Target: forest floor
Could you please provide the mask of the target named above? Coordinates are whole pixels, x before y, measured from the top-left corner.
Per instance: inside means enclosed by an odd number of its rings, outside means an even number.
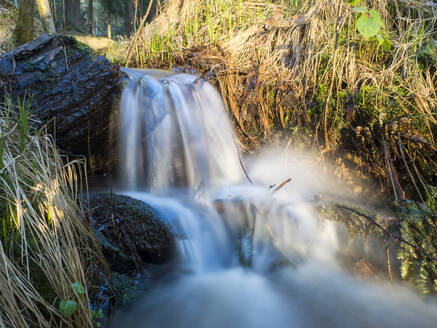
[[[99,53],[104,53],[110,48],[114,46],[114,40],[104,37],[99,37],[91,35],[75,34],[72,35],[78,41],[87,45],[96,52]]]

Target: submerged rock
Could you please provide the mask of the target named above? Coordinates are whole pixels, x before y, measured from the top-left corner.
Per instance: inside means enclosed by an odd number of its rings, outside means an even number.
[[[174,246],[174,242],[173,237],[168,227],[159,220],[159,214],[149,206],[143,202],[127,196],[110,193],[104,194],[90,194],[89,205],[93,228],[98,239],[102,245],[104,255],[112,272],[125,273],[134,271],[141,272],[145,265],[152,263],[164,263],[169,261],[172,257]]]
[[[117,153],[116,140],[117,128],[115,123],[118,117],[118,103],[125,75],[119,71],[119,67],[111,63],[102,56],[98,56],[88,47],[67,36],[45,34],[30,42],[0,56],[0,103],[7,98],[17,103],[25,98],[31,100],[30,110],[43,124],[51,122],[48,127],[55,137],[57,145],[70,156],[79,155],[87,156],[92,173],[113,173],[116,163]]]

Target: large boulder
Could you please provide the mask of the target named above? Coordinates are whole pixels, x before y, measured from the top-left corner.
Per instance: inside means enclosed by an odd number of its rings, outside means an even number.
[[[99,193],[90,195],[88,204],[94,232],[101,244],[105,258],[112,272],[122,273],[135,272],[140,273],[148,264],[160,264],[170,261],[175,247],[173,236],[168,226],[164,224],[155,210],[143,202],[127,196],[110,193]]]
[[[126,76],[120,72],[119,67],[109,62],[106,58],[94,54],[91,49],[68,36],[45,34],[30,42],[0,56],[0,102],[6,97],[17,103],[18,99],[31,99],[31,111],[43,124],[51,122],[48,126],[50,130],[55,136],[57,145],[70,156],[83,155],[87,156],[89,165],[93,173],[113,173],[117,162],[117,151],[116,140],[117,132],[118,102]]]

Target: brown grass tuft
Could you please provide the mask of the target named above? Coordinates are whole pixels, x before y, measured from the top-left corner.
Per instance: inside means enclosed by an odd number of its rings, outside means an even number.
[[[35,131],[30,128],[32,121],[28,114],[24,103],[17,114],[9,105],[0,107],[0,194],[2,202],[0,208],[0,291],[0,327],[92,327],[89,301],[87,293],[80,295],[72,289],[72,283],[77,282],[86,287],[85,266],[90,264],[91,259],[96,257],[98,250],[78,203],[77,195],[80,188],[79,174],[85,167],[83,162],[77,161],[64,165],[51,137],[46,134],[44,130]],[[60,300],[75,300],[78,306],[77,312],[69,319],[63,317],[58,310]]]

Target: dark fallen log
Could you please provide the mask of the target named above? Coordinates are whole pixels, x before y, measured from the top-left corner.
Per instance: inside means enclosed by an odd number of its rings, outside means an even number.
[[[26,97],[31,100],[31,111],[42,124],[48,123],[49,131],[56,137],[56,142],[60,149],[70,156],[82,155],[87,156],[90,170],[96,174],[113,174],[117,163],[117,153],[116,140],[117,132],[118,102],[125,77],[123,73],[119,71],[119,67],[111,63],[104,57],[96,55],[91,49],[70,37],[59,35],[49,35],[45,34],[30,42],[0,56],[0,103],[7,97],[16,103]]]

